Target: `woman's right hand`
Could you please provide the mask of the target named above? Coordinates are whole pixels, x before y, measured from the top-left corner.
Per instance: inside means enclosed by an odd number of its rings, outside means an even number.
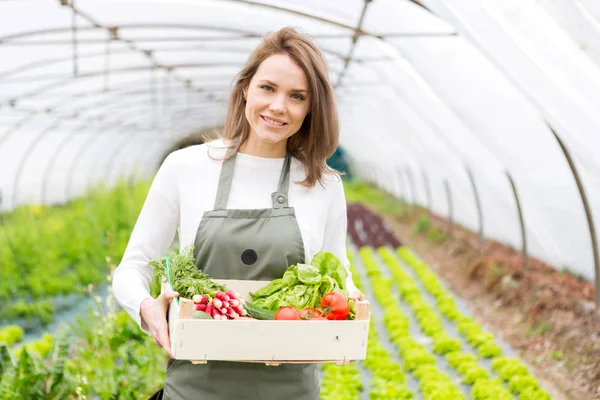
[[[163,348],[170,358],[175,358],[171,351],[169,332],[166,316],[170,300],[179,296],[179,293],[170,289],[166,282],[163,281],[160,295],[155,299],[149,298],[144,300],[141,304],[140,315],[142,320],[142,324],[146,325],[156,344]]]

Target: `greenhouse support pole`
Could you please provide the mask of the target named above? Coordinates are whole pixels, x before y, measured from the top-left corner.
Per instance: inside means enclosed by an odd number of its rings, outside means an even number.
[[[578,171],[568,149],[559,136],[548,121],[545,121],[561,148],[565,156],[574,178],[582,201],[589,229],[591,240],[594,264],[594,274],[596,312],[600,317],[600,256],[598,250],[598,245],[595,227],[591,209],[585,190]]]
[[[453,236],[454,219],[453,218],[453,207],[451,191],[450,185],[448,180],[444,178],[444,185],[447,198],[448,206],[449,231],[449,236]]]
[[[405,171],[407,178],[408,184],[410,188],[411,196],[412,200],[411,203],[413,211],[413,215],[414,213],[414,207],[416,207],[417,202],[416,193],[416,189],[412,174],[409,166],[405,166]]]
[[[480,198],[479,194],[473,174],[470,168],[467,166],[466,168],[470,182],[472,187],[474,198],[476,205],[478,215],[479,227],[479,242],[481,246],[483,243],[483,232],[484,228],[483,223],[483,218]]]
[[[427,207],[429,212],[432,213],[432,195],[428,177],[426,173],[424,168],[422,168],[421,171],[425,189],[427,200]]]
[[[528,255],[527,246],[526,229],[523,214],[522,208],[516,185],[513,179],[508,170],[506,170],[505,173],[510,183],[516,203],[517,207],[519,221],[521,234],[521,240],[522,244],[521,247],[522,251],[523,267],[524,271],[528,269]]]
[[[77,13],[75,9],[75,0],[71,0],[72,15],[71,24],[72,35],[73,57],[73,76],[78,76],[78,49],[77,26]]]
[[[407,202],[407,188],[405,183],[405,179],[402,177],[403,173],[401,169],[397,167],[396,172],[398,179],[399,187],[401,195],[400,196],[402,201],[405,203]]]

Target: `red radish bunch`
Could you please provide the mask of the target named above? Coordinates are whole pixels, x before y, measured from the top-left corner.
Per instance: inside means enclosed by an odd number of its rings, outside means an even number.
[[[215,320],[219,319],[223,320],[230,319],[234,319],[247,314],[247,313],[243,306],[245,302],[238,293],[232,290],[228,290],[225,292],[218,291],[214,293],[212,297],[205,295],[194,295],[192,299],[195,304],[195,311],[203,311],[212,316]]]

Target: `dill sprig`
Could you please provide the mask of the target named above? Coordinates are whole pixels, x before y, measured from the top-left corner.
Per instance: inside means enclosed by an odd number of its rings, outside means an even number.
[[[206,274],[196,267],[193,252],[193,244],[184,248],[178,252],[174,250],[168,253],[167,256],[157,260],[153,260],[149,263],[153,268],[154,278],[161,282],[163,278],[166,278],[166,259],[169,258],[170,262],[170,280],[173,286],[173,290],[177,291],[181,297],[190,299],[196,294],[203,294],[213,296],[216,291],[227,291],[226,287],[213,281],[210,276]]]

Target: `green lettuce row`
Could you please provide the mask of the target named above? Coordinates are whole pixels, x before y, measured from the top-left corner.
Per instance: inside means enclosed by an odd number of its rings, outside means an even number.
[[[360,400],[360,395],[364,388],[361,379],[359,369],[356,363],[342,366],[338,366],[332,363],[327,364],[323,364],[322,368],[324,373],[322,382],[320,400]]]
[[[54,341],[53,337],[49,332],[45,332],[41,338],[35,341],[29,342],[23,345],[18,346],[14,350],[14,355],[18,358],[23,350],[27,350],[31,354],[36,354],[40,356],[45,359],[49,356],[53,346]]]
[[[486,331],[476,322],[471,318],[463,314],[456,305],[453,297],[441,284],[436,274],[432,272],[426,264],[418,259],[407,247],[401,247],[396,250],[398,254],[416,274],[423,285],[426,289],[436,300],[440,312],[450,321],[458,325],[458,329],[465,337],[467,341],[478,353],[482,358],[490,358],[503,355],[503,353],[492,334]],[[382,251],[386,253],[386,257],[395,258],[389,249],[387,250]],[[403,272],[403,278],[408,275]],[[412,278],[409,278],[412,283]]]
[[[24,330],[20,326],[16,325],[9,325],[0,329],[0,341],[5,343],[9,346],[22,340],[24,334]]]
[[[518,359],[505,357],[496,342],[493,334],[484,330],[482,326],[471,318],[466,316],[459,310],[450,294],[441,284],[436,274],[407,247],[401,247],[396,250],[398,255],[413,269],[428,292],[436,298],[439,309],[449,320],[457,324],[458,330],[464,335],[471,346],[476,349],[481,357],[492,358],[492,368],[504,381],[508,382],[511,391],[520,395],[520,399],[551,399],[550,395],[541,388],[536,378],[530,375],[529,371]],[[381,251],[393,258],[391,251],[387,249]]]
[[[460,352],[460,342],[455,341],[445,334],[441,320],[430,305],[422,298],[420,293],[411,292],[407,295],[400,293],[403,299],[412,309],[423,332],[434,340],[434,351],[438,350],[440,354],[444,354],[450,366],[463,378],[461,382],[473,386],[481,381],[486,382],[492,381],[486,369],[479,366],[474,355]],[[405,287],[416,284],[411,276],[404,272],[399,262],[389,248],[382,247],[377,250],[380,256],[389,269],[397,283],[401,282]],[[477,391],[471,395],[476,400],[492,399],[497,400],[509,400],[513,398],[509,392],[501,385],[490,385],[490,395],[479,395]],[[439,342],[451,344],[443,347]]]
[[[320,400],[359,400],[361,391],[363,390],[360,374],[356,364],[352,364],[340,366],[331,363],[323,365],[324,375],[321,388]]]
[[[370,371],[372,376],[369,391],[369,396],[371,400],[378,400],[413,399],[413,394],[405,383],[405,375],[403,367],[394,361],[390,353],[384,348],[379,339],[378,333],[373,320],[371,318],[369,332],[369,337],[366,360],[363,362],[363,366]],[[348,257],[351,263],[350,267],[355,285],[364,293],[364,287],[359,273],[352,263],[353,257],[350,253]]]
[[[424,400],[457,400],[466,398],[457,385],[445,374],[440,371],[435,363],[435,357],[410,337],[409,326],[409,320],[402,312],[391,291],[392,284],[390,280],[383,278],[373,255],[372,249],[366,247],[360,249],[360,255],[370,280],[377,301],[384,309],[384,323],[392,342],[396,345],[403,360],[405,369],[413,374],[418,381]]]

